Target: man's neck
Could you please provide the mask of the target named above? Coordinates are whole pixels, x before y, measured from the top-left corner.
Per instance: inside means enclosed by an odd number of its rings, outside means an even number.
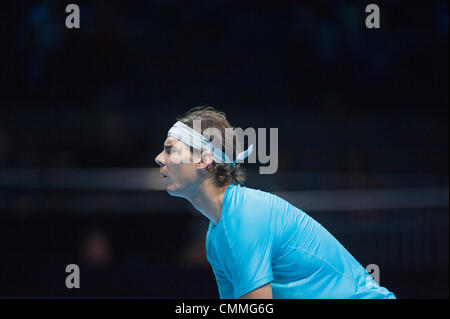
[[[216,226],[219,221],[222,209],[224,196],[227,189],[229,185],[221,187],[216,186],[211,180],[206,180],[198,186],[198,191],[189,198],[189,200],[194,207],[204,215],[208,217]]]

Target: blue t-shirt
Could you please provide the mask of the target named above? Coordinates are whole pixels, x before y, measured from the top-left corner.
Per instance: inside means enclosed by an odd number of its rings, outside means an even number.
[[[219,291],[220,297],[228,299],[239,298],[246,293],[271,282],[273,298],[291,299],[296,298],[325,298],[329,299],[342,298],[395,298],[394,294],[385,288],[378,285],[368,273],[338,241],[320,224],[302,211],[276,195],[238,185],[231,184],[225,192],[220,219],[216,226],[211,221],[207,232],[206,245],[207,258],[215,275]]]

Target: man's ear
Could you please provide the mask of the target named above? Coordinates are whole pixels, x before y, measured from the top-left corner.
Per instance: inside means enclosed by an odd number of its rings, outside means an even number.
[[[201,169],[203,168],[207,168],[213,161],[212,155],[210,151],[206,150],[202,152],[200,161],[196,164],[197,168]]]

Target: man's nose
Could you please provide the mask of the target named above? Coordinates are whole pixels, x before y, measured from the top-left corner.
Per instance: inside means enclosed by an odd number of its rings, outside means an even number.
[[[164,166],[165,164],[165,160],[163,155],[162,154],[163,152],[160,153],[160,154],[155,157],[155,162],[160,166]]]

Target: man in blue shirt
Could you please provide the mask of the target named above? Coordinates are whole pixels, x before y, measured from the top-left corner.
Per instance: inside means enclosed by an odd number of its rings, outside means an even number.
[[[183,197],[191,202],[193,206],[210,220],[206,242],[207,257],[215,276],[221,298],[340,298],[395,298],[394,294],[385,288],[378,285],[367,272],[337,240],[320,224],[298,208],[277,196],[266,192],[241,186],[245,175],[239,164],[228,159],[235,154],[227,154],[226,144],[214,145],[205,136],[193,129],[195,120],[199,120],[208,128],[217,128],[223,135],[230,134],[224,128],[231,127],[224,114],[210,107],[198,107],[191,110],[170,129],[163,150],[154,160],[160,165],[160,173],[167,191],[173,196]],[[236,155],[237,159],[246,158],[251,149]]]

